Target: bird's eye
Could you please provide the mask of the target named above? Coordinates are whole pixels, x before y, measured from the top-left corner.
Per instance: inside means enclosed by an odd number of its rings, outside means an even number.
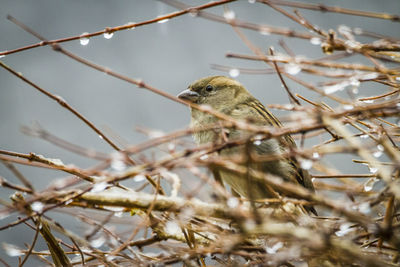
[[[205,89],[206,89],[207,92],[210,92],[214,90],[214,87],[211,85],[207,85]]]

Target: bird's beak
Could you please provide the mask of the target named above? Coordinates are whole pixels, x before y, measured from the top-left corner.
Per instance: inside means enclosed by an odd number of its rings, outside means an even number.
[[[193,103],[195,103],[198,99],[200,95],[196,92],[189,89],[187,89],[183,91],[176,97],[180,98],[178,99],[187,100]]]

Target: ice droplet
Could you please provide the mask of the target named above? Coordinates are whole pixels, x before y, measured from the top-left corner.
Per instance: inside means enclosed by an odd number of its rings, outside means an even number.
[[[365,103],[370,104],[374,103],[374,100],[370,99],[365,99],[367,100],[361,100]]]
[[[33,202],[31,205],[32,210],[38,213],[41,213],[43,211],[44,205],[42,202],[36,201],[37,202]]]
[[[197,9],[192,9],[194,10],[189,11],[189,15],[192,17],[197,17],[199,12]]]
[[[157,23],[161,24],[165,23],[169,21],[168,17],[167,19],[163,19],[158,21]]]
[[[239,204],[239,202],[238,198],[234,197],[230,197],[227,201],[227,203],[228,207],[232,208],[236,208]]]
[[[259,33],[262,35],[267,36],[271,34],[270,29],[266,27],[262,27],[259,29]]]
[[[181,233],[181,230],[179,226],[176,222],[172,221],[168,221],[165,226],[165,230],[167,234],[172,235],[177,235]]]
[[[168,146],[167,145],[169,151],[174,151],[176,147],[174,143],[169,143]]]
[[[252,143],[257,146],[258,146],[262,144],[262,141],[260,140],[256,140]]]
[[[314,37],[310,39],[310,43],[314,45],[320,45],[321,43],[321,39],[317,37]]]
[[[92,193],[96,193],[104,191],[106,188],[110,186],[110,184],[106,182],[101,182],[96,184],[95,184],[91,190],[89,191]]]
[[[340,226],[340,230],[334,233],[336,234],[336,235],[340,237],[341,236],[343,236],[347,234],[351,231],[352,231],[351,225],[353,224],[350,223],[345,223]]]
[[[200,160],[205,160],[209,158],[210,157],[206,154],[205,154],[201,156],[200,155]]]
[[[100,237],[91,241],[90,244],[92,247],[97,248],[101,247],[105,242],[106,241],[104,237],[102,236],[100,236]]]
[[[369,171],[372,173],[376,173],[378,170],[378,168],[374,167],[370,167],[369,165]]]
[[[150,138],[159,138],[164,136],[166,134],[162,131],[157,130],[153,130],[148,133],[148,134]]]
[[[350,79],[350,84],[355,87],[359,87],[360,85],[360,81],[357,79],[353,77],[351,78]]]
[[[324,86],[323,89],[326,94],[330,94],[334,93],[338,91],[342,91],[345,88],[350,84],[350,82],[346,80],[336,84],[332,85]]]
[[[279,242],[275,244],[271,247],[266,246],[268,247],[266,247],[266,252],[269,254],[276,254],[276,253],[279,249],[283,247],[283,243],[281,242]]]
[[[11,257],[16,257],[24,255],[23,251],[18,247],[15,245],[7,243],[2,243],[2,246],[7,255]]]
[[[89,42],[89,38],[87,37],[81,37],[90,33],[86,32],[85,32],[81,34],[80,40],[80,44],[84,46],[86,46]]]
[[[357,27],[353,29],[354,34],[359,35],[363,34],[363,30],[360,28]]]
[[[140,174],[135,176],[134,175],[133,180],[136,182],[140,182],[146,180],[146,177],[144,175]]]
[[[368,202],[364,202],[360,204],[358,208],[359,211],[364,214],[367,214],[371,212],[371,208],[369,203]]]
[[[104,38],[107,39],[111,39],[113,37],[114,33],[112,32],[105,32],[103,35]]]
[[[301,168],[303,168],[305,170],[310,170],[313,164],[314,163],[310,160],[302,160],[301,163]]]
[[[355,107],[352,105],[345,105],[343,106],[344,110],[351,110]]]
[[[373,153],[373,156],[376,158],[378,158],[382,156],[383,152],[381,151],[377,151]]]
[[[373,177],[374,178],[370,178],[364,185],[364,191],[367,192],[368,192],[372,190],[374,185],[378,180],[377,178]]]
[[[301,70],[301,67],[297,64],[291,63],[284,65],[285,72],[287,72],[289,74],[294,75],[298,74]]]
[[[234,19],[235,19],[236,15],[234,11],[232,10],[226,10],[223,15],[226,20],[230,21]]]
[[[111,162],[111,168],[117,171],[122,171],[126,169],[126,165],[124,159],[125,158],[123,154],[119,152],[115,152],[111,154],[112,161]]]
[[[135,22],[129,22],[124,25],[128,25],[137,24]],[[130,30],[134,29],[137,27],[132,27],[130,28],[128,29]]]
[[[229,75],[233,78],[238,77],[240,73],[240,70],[236,68],[232,69],[229,70]]]
[[[312,156],[315,160],[316,159],[320,158],[320,156],[318,152],[314,152]]]

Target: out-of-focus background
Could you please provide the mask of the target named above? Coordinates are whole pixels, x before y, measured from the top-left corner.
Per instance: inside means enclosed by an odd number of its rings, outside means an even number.
[[[157,23],[115,33],[110,40],[100,36],[92,38],[85,47],[78,41],[63,43],[63,47],[80,56],[133,78],[141,79],[148,84],[175,96],[193,81],[203,76],[227,74],[210,68],[210,64],[221,64],[236,67],[266,68],[264,63],[225,58],[227,52],[252,54],[229,25],[218,23],[194,16],[185,15],[161,24]],[[114,133],[128,144],[136,144],[149,138],[134,129],[141,127],[167,132],[185,128],[189,122],[189,113],[186,107],[80,64],[46,46],[5,56],[0,60],[50,92],[60,96],[106,133]],[[39,42],[33,37],[6,19],[7,14],[12,15],[48,39],[56,39],[99,30],[132,22],[144,21],[177,10],[159,1],[106,1],[102,0],[72,1],[56,1],[42,0],[30,1],[0,0],[0,51],[8,50]],[[25,135],[20,130],[21,126],[31,126],[36,122],[55,135],[74,143],[105,152],[112,152],[112,148],[83,123],[65,109],[3,69],[0,69],[0,149],[25,153],[34,152],[50,158],[59,158],[65,163],[72,163],[81,167],[89,167],[95,162],[59,148],[42,140]],[[351,28],[357,27],[389,36],[400,36],[399,24],[388,21],[333,13],[324,13],[306,10],[300,11],[308,20],[326,30],[345,25]],[[236,18],[251,22],[292,28],[304,31],[300,26],[265,5],[248,1],[237,1],[226,6],[235,12]],[[275,103],[284,104],[290,102],[276,75],[249,75],[241,74],[236,78],[266,105]],[[310,45],[309,41],[274,35],[266,35],[255,31],[243,30],[250,40],[265,51],[272,45],[278,51],[283,51],[278,42],[282,38],[295,53],[312,58],[324,56],[318,47]],[[324,4],[378,12],[400,13],[400,3],[396,0],[358,0],[342,1],[324,1]],[[19,170],[40,190],[57,177],[65,177],[63,173],[18,165]],[[0,232],[0,241],[23,246],[22,242],[29,242],[33,237],[34,232],[25,226],[20,226]],[[341,161],[342,172],[356,172],[364,167],[351,163],[348,156],[334,156],[332,160]],[[312,99],[321,99],[317,95],[298,85],[288,82],[292,90]],[[0,175],[14,183],[19,181],[0,163]],[[225,8],[220,6],[206,10],[222,16]],[[3,199],[13,192],[0,187],[0,194]],[[0,218],[1,226],[13,221],[15,217]],[[10,262],[14,261],[0,249],[0,257]],[[185,1],[186,5],[201,5],[204,1]],[[375,89],[360,87],[360,95]],[[300,76],[310,82],[316,82],[312,76]],[[276,111],[279,116],[286,113]],[[67,228],[73,221],[66,223]],[[45,248],[42,243],[39,248]]]

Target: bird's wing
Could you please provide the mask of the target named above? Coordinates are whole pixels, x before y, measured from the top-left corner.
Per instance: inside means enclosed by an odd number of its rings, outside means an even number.
[[[262,125],[268,125],[279,128],[283,126],[278,119],[270,112],[257,100],[254,98],[239,105],[231,112],[231,116],[243,119],[244,118],[251,118],[255,124]],[[306,170],[301,169],[295,157],[288,158],[289,163],[292,167],[292,172],[294,175],[298,183],[314,192],[314,188],[309,175]],[[260,155],[264,155],[271,151],[271,145],[274,145],[268,140],[264,140],[258,145],[254,146],[255,151]],[[280,145],[283,148],[280,150],[284,151],[285,148],[296,147],[296,144],[293,139],[290,135],[286,135],[278,140]],[[288,180],[293,177],[282,177]]]

